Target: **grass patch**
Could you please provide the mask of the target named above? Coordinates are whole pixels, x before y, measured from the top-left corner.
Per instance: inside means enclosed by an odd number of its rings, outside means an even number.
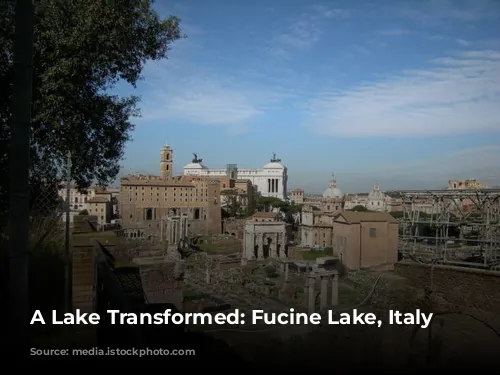
[[[304,260],[314,260],[320,257],[324,257],[329,255],[327,253],[326,251],[305,251],[301,253],[303,261]]]
[[[241,245],[239,244],[218,244],[204,243],[198,245],[199,248],[208,254],[213,255],[229,254],[232,253],[237,252],[241,250]]]
[[[208,243],[202,243],[204,244],[199,244],[198,247],[205,252],[210,253],[217,253],[219,249],[219,248],[217,245]]]

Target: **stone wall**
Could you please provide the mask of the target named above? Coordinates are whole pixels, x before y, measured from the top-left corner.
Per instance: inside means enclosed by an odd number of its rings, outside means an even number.
[[[148,241],[130,241],[130,240],[123,243],[119,242],[117,246],[109,250],[115,258],[118,263],[128,264],[133,262],[133,259],[143,257],[159,257],[164,256],[168,253],[164,245],[160,244],[156,245]]]
[[[217,234],[219,235],[214,235],[209,237],[208,242],[214,245],[223,245],[221,246],[228,245],[232,245],[241,244],[241,240],[237,239],[235,236],[224,234]]]
[[[228,234],[234,234],[235,237],[240,240],[243,240],[244,231],[246,220],[247,219],[240,219],[228,218],[223,221],[223,233]]]
[[[147,298],[148,303],[152,304],[157,303],[169,303],[174,304],[181,312],[183,309],[183,294],[182,290],[183,282],[175,280],[176,271],[176,262],[164,262],[159,264],[141,265],[139,266],[143,289]]]
[[[432,289],[433,292],[441,295],[450,303],[470,308],[476,308],[491,312],[500,313],[500,272],[497,272],[467,268],[438,265],[419,264],[415,263],[410,264],[406,263],[395,263],[395,270],[396,273],[411,280],[416,286],[426,289]]]

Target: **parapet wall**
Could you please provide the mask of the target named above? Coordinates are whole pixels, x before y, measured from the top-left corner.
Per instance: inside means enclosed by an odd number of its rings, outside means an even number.
[[[441,265],[434,265],[414,263],[395,263],[395,270],[396,273],[411,280],[418,287],[430,289],[435,293],[442,295],[446,300],[453,304],[471,308],[476,308],[491,312],[500,313],[500,272],[491,271],[469,268],[457,267]]]

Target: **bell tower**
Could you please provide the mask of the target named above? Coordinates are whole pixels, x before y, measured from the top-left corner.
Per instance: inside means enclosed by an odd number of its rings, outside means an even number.
[[[166,145],[162,148],[160,155],[160,175],[162,179],[168,179],[172,177],[173,169],[173,150],[168,144],[164,144]]]

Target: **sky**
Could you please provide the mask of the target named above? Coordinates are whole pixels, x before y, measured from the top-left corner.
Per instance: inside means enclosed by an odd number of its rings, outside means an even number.
[[[186,0],[175,2],[161,0],[154,5],[160,16],[180,16],[183,31],[188,37],[172,44],[168,59],[146,64],[142,82],[136,88],[118,87],[118,93],[140,95],[142,117],[132,119],[136,126],[126,150],[122,173],[159,173],[159,151],[166,142],[174,149],[174,167],[178,175],[196,152],[209,168],[223,168],[232,162],[242,168],[261,168],[276,153],[288,168],[289,188],[304,188],[309,194],[324,191],[333,172],[343,193],[369,192],[375,182],[379,182],[383,190],[444,188],[449,179],[475,178],[492,186],[500,185],[500,4],[500,0],[335,1],[261,0]]]

